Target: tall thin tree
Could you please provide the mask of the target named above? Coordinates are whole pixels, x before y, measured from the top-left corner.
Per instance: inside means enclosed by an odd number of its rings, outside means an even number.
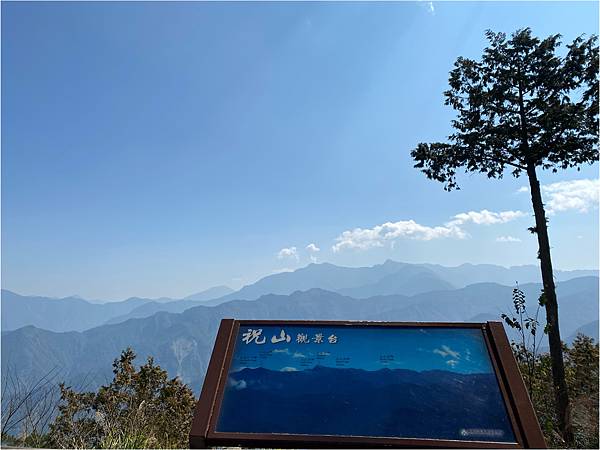
[[[528,230],[537,235],[543,287],[541,303],[545,306],[558,422],[565,442],[570,445],[573,439],[559,325],[558,306],[554,283],[547,222],[537,170],[555,171],[598,162],[598,57],[597,36],[578,37],[563,50],[558,33],[541,40],[533,36],[530,28],[515,31],[509,38],[503,33],[485,32],[488,42],[480,61],[459,57],[449,75],[449,89],[444,93],[445,103],[456,110],[458,116],[452,122],[453,132],[444,143],[421,143],[411,152],[416,168],[421,169],[428,178],[444,183],[446,190],[459,189],[456,177],[458,170],[483,173],[490,178],[502,178],[507,169],[516,177],[527,174],[536,225]]]

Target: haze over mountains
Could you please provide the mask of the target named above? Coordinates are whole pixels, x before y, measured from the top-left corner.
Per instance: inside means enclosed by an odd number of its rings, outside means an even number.
[[[53,331],[82,331],[97,326],[122,322],[132,318],[145,318],[162,311],[178,313],[199,305],[216,305],[232,300],[254,300],[266,294],[279,294],[288,295],[294,292],[318,288],[357,298],[365,298],[384,295],[414,295],[427,292],[457,289],[474,283],[491,282],[509,286],[540,281],[539,268],[532,266],[503,267],[494,265],[478,265],[466,264],[456,267],[447,267],[430,264],[408,264],[389,260],[382,264],[369,267],[342,267],[327,263],[310,265],[292,272],[279,273],[265,277],[237,291],[225,286],[219,286],[179,299],[149,299],[133,297],[119,302],[92,302],[76,297],[57,299],[42,297],[23,296],[2,289],[2,331],[12,330],[28,325]],[[591,270],[555,271],[556,281],[562,281],[583,276],[597,276],[599,272]]]
[[[470,284],[482,282],[491,282],[513,286],[516,282],[523,283],[541,281],[539,268],[533,265],[517,266],[506,268],[501,266],[482,264],[478,265],[466,264],[455,267],[448,267],[432,264],[411,264],[388,260],[382,264],[369,267],[342,267],[327,263],[312,264],[292,272],[285,272],[267,276],[250,285],[244,287],[236,292],[207,303],[214,304],[229,300],[238,299],[252,300],[269,293],[286,295],[296,291],[318,288],[364,298],[379,295],[402,294],[414,294],[447,288],[460,288]],[[582,276],[598,276],[598,270],[575,270],[573,271],[554,271],[557,282]]]
[[[537,281],[539,270],[533,266],[509,268],[487,265],[467,265],[451,268],[428,264],[416,265],[389,261],[380,265],[362,268],[348,268],[325,264],[312,264],[294,272],[272,275],[232,293],[208,301],[188,299],[160,302],[144,299],[135,299],[98,305],[78,299],[49,299],[25,297],[2,291],[2,371],[12,370],[28,379],[38,379],[52,369],[60,370],[62,379],[73,384],[85,382],[91,388],[110,378],[112,361],[125,348],[132,347],[142,359],[150,355],[173,376],[179,376],[196,391],[200,388],[220,319],[225,318],[253,319],[374,320],[409,321],[475,321],[500,320],[501,313],[511,313],[513,285],[517,280],[527,297],[529,307],[535,309],[541,286]],[[574,271],[556,273],[562,335],[568,342],[579,329],[597,338],[598,298],[598,273],[594,271]]]
[[[128,314],[135,310],[142,311],[137,313],[133,313],[132,317],[145,317],[161,310],[176,311],[182,311],[210,299],[231,293],[234,289],[224,286],[218,286],[189,296],[182,300],[176,300],[168,298],[151,299],[134,297],[121,301],[108,301],[104,302],[96,300],[90,301],[77,296],[62,298],[53,298],[37,296],[25,296],[3,289],[1,299],[3,312],[1,321],[2,331],[13,330],[24,326],[31,325],[53,331],[82,331],[112,321],[120,322],[119,317],[129,318]],[[178,301],[181,307],[175,306]]]

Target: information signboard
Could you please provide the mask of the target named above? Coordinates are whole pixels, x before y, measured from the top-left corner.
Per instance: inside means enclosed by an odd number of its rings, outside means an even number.
[[[544,440],[501,323],[406,323],[275,321],[240,321],[225,319],[221,324],[194,419],[190,439],[190,446],[339,447],[447,447],[502,448],[545,447]]]

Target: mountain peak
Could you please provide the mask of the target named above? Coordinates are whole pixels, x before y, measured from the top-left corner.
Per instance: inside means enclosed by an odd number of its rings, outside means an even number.
[[[214,299],[228,295],[236,291],[231,288],[224,285],[219,285],[204,290],[197,293],[192,294],[184,298],[184,300],[205,301]]]
[[[332,296],[337,297],[341,296],[339,293],[320,288],[312,288],[305,290],[298,290],[294,291],[291,295],[293,297],[305,297],[326,296]]]

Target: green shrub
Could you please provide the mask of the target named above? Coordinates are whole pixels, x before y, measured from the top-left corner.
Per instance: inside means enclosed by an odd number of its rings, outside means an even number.
[[[599,346],[593,339],[580,334],[576,338],[571,347],[564,346],[566,380],[569,391],[571,406],[571,414],[575,435],[575,448],[599,448],[599,393],[598,389],[599,375],[598,367],[599,359]],[[552,379],[550,355],[546,353],[536,355],[517,344],[513,344],[513,349],[521,370],[522,375],[527,386],[548,446],[555,448],[564,448],[565,444],[559,433],[558,421],[554,413],[555,398]],[[531,372],[532,359],[535,363],[535,370]]]
[[[177,378],[168,379],[167,372],[156,365],[151,357],[136,371],[134,364],[135,354],[131,349],[126,349],[113,364],[114,379],[110,384],[100,387],[97,393],[89,392],[79,393],[61,383],[61,402],[59,406],[59,414],[51,425],[49,436],[53,446],[60,448],[180,448],[188,446],[188,437],[195,401],[192,391]]]

